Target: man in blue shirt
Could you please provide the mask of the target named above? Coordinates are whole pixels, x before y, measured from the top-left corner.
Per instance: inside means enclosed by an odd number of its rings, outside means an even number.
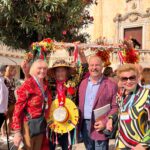
[[[79,105],[80,113],[79,131],[81,130],[82,137],[87,150],[108,150],[108,140],[103,133],[103,130],[106,126],[107,121],[109,115],[114,114],[117,110],[116,98],[117,90],[117,84],[110,80],[106,77],[104,77],[102,73],[103,67],[103,63],[101,59],[97,56],[92,56],[89,61],[89,72],[90,76],[82,81],[79,88]],[[95,120],[95,117],[93,111],[94,110],[104,106],[110,104],[111,107],[109,111],[105,115],[103,119],[101,119]]]

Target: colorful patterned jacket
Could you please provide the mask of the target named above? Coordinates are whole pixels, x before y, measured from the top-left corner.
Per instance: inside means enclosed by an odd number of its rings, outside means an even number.
[[[137,144],[141,143],[142,145],[147,147],[150,146],[150,90],[139,86],[137,86],[137,88],[135,92],[130,94],[125,98],[122,99],[122,97],[117,97],[117,102],[119,106],[119,118],[118,133],[116,143],[116,147],[120,149],[126,149],[124,148],[132,149],[133,146],[134,148]],[[126,120],[121,119],[121,114],[123,113],[128,113],[129,115],[129,119],[124,119]],[[129,108],[129,101],[132,101],[133,100],[132,104]],[[133,95],[134,93],[134,97]]]

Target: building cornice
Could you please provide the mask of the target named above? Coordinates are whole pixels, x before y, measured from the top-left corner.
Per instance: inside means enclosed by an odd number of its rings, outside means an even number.
[[[17,54],[17,52],[15,53],[9,53],[8,51],[8,53],[0,51],[0,56],[9,57],[18,58],[22,58],[20,59],[24,58],[24,54]]]
[[[24,50],[16,50],[11,48],[5,45],[1,44],[0,45],[0,56],[7,57],[18,58],[22,58],[20,59],[24,58]]]
[[[135,21],[139,18],[137,17],[145,18],[149,18],[150,16],[150,9],[149,7],[146,11],[146,13],[142,13],[137,11],[130,12],[125,14],[126,15],[118,14],[116,16],[113,20],[115,22],[121,22],[126,20],[132,16],[135,16],[133,20],[129,20],[131,21]]]

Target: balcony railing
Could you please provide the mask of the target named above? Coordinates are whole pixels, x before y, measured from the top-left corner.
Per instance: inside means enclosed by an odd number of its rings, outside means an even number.
[[[140,59],[140,63],[143,67],[147,67],[149,66],[150,68],[150,50],[139,50]],[[117,52],[113,52],[111,55],[111,60],[110,58],[113,67],[117,67],[120,63],[119,58]],[[50,57],[50,65],[52,65],[54,61],[56,61],[58,59],[64,59],[69,62],[72,62],[73,60],[73,56],[60,57],[52,56],[54,57]],[[89,57],[95,53],[92,52],[90,53],[89,51],[88,54],[85,56]]]
[[[22,50],[14,50],[4,45],[0,44],[0,61],[1,63],[3,59],[3,62],[6,61],[5,58],[12,59],[12,60],[17,62],[17,64],[21,64],[19,63],[23,60],[24,56],[24,51]],[[144,66],[145,67],[150,67],[150,50],[141,50],[143,49],[139,50],[140,58],[140,64]],[[49,66],[51,66],[54,62],[55,61],[59,59],[64,59],[69,62],[72,62],[73,60],[73,56],[68,56],[67,52],[66,54],[61,57],[61,55],[55,55],[55,54],[50,57]],[[116,67],[120,64],[117,52],[113,52],[111,55],[111,62],[113,67]],[[94,54],[94,52],[92,51],[89,50],[85,51],[85,53],[87,57],[87,58]]]
[[[140,59],[139,63],[144,67],[150,67],[150,50],[139,50],[139,55]],[[115,66],[115,64],[119,64],[120,62],[119,63],[119,58],[117,52],[113,52],[115,53],[112,53],[111,58],[112,65]]]

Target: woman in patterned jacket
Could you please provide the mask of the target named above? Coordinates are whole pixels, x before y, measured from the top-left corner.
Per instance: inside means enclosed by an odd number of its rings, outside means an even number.
[[[128,150],[132,149],[133,150],[146,150],[150,145],[150,90],[139,86],[139,76],[140,76],[138,71],[134,64],[125,64],[120,67],[119,67],[117,71],[117,75],[119,79],[119,81],[124,89],[124,90],[123,94],[119,97],[117,99],[118,104],[120,109],[119,112],[119,119],[118,132],[116,140],[116,149],[123,150]],[[111,118],[108,123],[111,122]]]

